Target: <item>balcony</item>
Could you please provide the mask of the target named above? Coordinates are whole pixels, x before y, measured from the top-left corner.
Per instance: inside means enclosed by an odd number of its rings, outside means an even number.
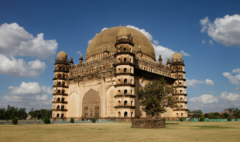
[[[52,101],[52,103],[60,103],[67,104],[69,102],[63,101]]]
[[[114,85],[115,87],[120,86],[128,86],[135,87],[135,85],[133,84],[118,84]]]
[[[68,73],[70,71],[68,70],[55,70],[52,72],[56,73],[54,72],[63,72]]]
[[[60,77],[54,77],[53,80],[59,80],[57,79],[62,80],[66,80],[68,78]]]
[[[61,92],[55,92],[51,95],[58,95],[67,96],[69,95]]]
[[[135,66],[135,64],[130,62],[120,62],[112,64],[115,66],[122,65],[128,65]]]
[[[59,64],[63,64],[68,65],[68,60],[66,61],[59,60],[55,60],[55,64],[53,65]]]
[[[185,93],[176,93],[172,94],[172,96],[176,96],[181,95],[187,96],[187,94]]]
[[[118,106],[114,106],[114,108],[126,108],[135,109],[136,107],[135,106],[125,105],[116,105]]]
[[[52,109],[52,111],[69,111],[66,109]]]
[[[123,94],[125,95],[120,94],[118,95],[113,96],[116,98],[119,97],[126,97],[135,98],[137,96],[130,94]]]
[[[134,74],[132,73],[117,73],[116,71],[116,75],[125,75],[134,76]]]
[[[173,109],[173,111],[188,111],[188,109],[180,108],[176,108],[178,109]]]
[[[68,88],[68,86],[62,85],[55,85],[52,87],[59,87]]]

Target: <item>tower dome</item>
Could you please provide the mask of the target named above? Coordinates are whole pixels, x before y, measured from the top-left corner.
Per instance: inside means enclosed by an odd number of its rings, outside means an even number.
[[[172,57],[172,61],[181,61],[182,59],[182,55],[179,53],[177,52],[173,54]]]
[[[64,51],[60,51],[57,55],[57,59],[62,60],[66,60],[67,59],[67,55]]]
[[[137,53],[139,45],[141,47],[141,51],[146,57],[147,58],[155,61],[155,52],[153,47],[149,39],[143,34],[139,31],[132,28],[126,27],[111,27],[113,28],[109,28],[97,34],[90,42],[86,51],[86,61],[88,61],[93,60],[89,57],[94,57],[99,54],[104,53],[105,49],[105,47],[108,47],[109,54],[117,52],[116,51],[115,45],[116,41],[116,38],[120,36],[129,36],[133,37],[133,41],[134,45],[132,53]]]

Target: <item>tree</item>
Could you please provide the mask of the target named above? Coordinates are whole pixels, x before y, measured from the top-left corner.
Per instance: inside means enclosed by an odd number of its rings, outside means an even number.
[[[198,118],[202,116],[202,114],[203,114],[201,110],[195,110],[191,112],[193,113],[193,116],[194,118]]]
[[[140,88],[136,88],[136,93],[140,102],[143,107],[142,109],[148,114],[150,114],[154,117],[160,113],[162,113],[166,112],[166,108],[168,107],[173,108],[177,108],[176,101],[174,101],[174,99],[172,95],[173,89],[173,88],[168,86],[163,78],[160,78],[162,79],[152,81],[143,87],[141,86],[138,87]]]

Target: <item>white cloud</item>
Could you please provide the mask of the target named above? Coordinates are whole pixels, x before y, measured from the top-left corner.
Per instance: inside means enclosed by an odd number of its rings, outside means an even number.
[[[209,44],[213,45],[213,41],[211,40],[209,40]]]
[[[80,55],[81,53],[81,51],[77,51],[77,54]]]
[[[190,55],[182,50],[179,52],[184,56],[190,56]]]
[[[235,89],[235,90],[240,91],[240,87],[236,88]]]
[[[172,50],[166,47],[165,47],[158,45],[152,44],[154,48],[155,52],[155,55],[157,62],[160,54],[161,56],[163,61],[162,61],[163,63],[164,65],[169,57],[171,60],[172,55],[176,52]]]
[[[23,27],[21,27],[16,23],[9,24],[5,23],[0,26],[0,53],[1,53],[9,57],[16,56],[14,55],[26,56],[37,57],[40,59],[45,59],[55,54],[57,49],[58,43],[54,40],[44,40],[43,35],[44,37],[44,33],[39,33],[36,38],[31,34],[26,31]]]
[[[198,103],[209,104],[214,103],[218,103],[218,98],[217,97],[213,97],[213,96],[209,94],[205,94],[203,95],[202,95],[199,97],[190,98],[190,101],[193,102]]]
[[[206,43],[205,40],[202,40],[202,43],[205,44]]]
[[[233,69],[232,73],[240,73],[240,69],[238,67],[237,69]]]
[[[194,79],[190,80],[187,79],[186,84],[186,86],[191,87],[196,87],[197,84],[203,84],[205,82],[201,81],[198,81]]]
[[[225,72],[224,71],[223,76],[228,78],[232,84],[238,85],[240,80],[240,74],[236,75],[237,76],[232,76],[229,72]],[[233,71],[235,71],[234,69]]]
[[[151,34],[148,32],[144,30],[146,29],[140,29],[137,27],[130,25],[125,26],[131,28],[132,28],[139,31],[145,35],[151,42],[152,40],[153,39]]]
[[[105,27],[100,31],[103,31],[107,29],[109,29]]]
[[[6,107],[7,105],[11,105],[17,107],[24,107],[28,109],[32,108],[39,109],[45,108],[47,109],[51,109],[51,103],[52,99],[50,94],[54,93],[52,87],[48,86],[41,86],[37,83],[39,82],[22,82],[20,86],[19,87],[9,86],[10,93],[7,94],[0,99],[0,107]]]
[[[207,85],[212,86],[214,85],[213,81],[209,79],[206,79],[205,82]]]
[[[159,43],[157,40],[153,40],[153,43],[156,45],[160,44]]]
[[[203,32],[207,31],[209,36],[213,38],[216,42],[221,43],[226,46],[236,45],[240,46],[240,15],[236,14],[235,15],[229,16],[230,15],[225,15],[224,18],[216,18],[212,23],[206,16],[205,18],[200,20],[200,23],[202,26],[201,32]]]
[[[221,98],[228,101],[235,102],[240,101],[240,94],[236,93],[229,93],[225,91],[226,92],[221,93],[220,98]]]
[[[13,76],[17,76],[32,77],[37,77],[43,72],[46,67],[45,63],[38,60],[31,61],[27,63],[22,59],[16,59],[13,57],[11,57],[9,58],[1,54],[0,55],[0,74],[5,74]]]

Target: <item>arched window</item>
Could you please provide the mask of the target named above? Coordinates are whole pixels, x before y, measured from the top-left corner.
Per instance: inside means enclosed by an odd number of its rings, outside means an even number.
[[[65,99],[66,98],[62,98],[63,103]]]
[[[64,114],[61,114],[61,117],[64,117]]]
[[[118,90],[119,93],[122,91]]]
[[[59,114],[57,114],[57,117],[59,117]]]
[[[128,115],[128,113],[126,112],[124,112],[124,117],[127,117]]]
[[[58,82],[58,85],[61,85],[61,82]]]
[[[121,117],[121,112],[118,112],[118,117]]]
[[[183,108],[182,104],[181,107],[180,105],[181,109]]]
[[[180,101],[182,101],[182,98],[180,98]]]
[[[59,74],[58,77],[61,78],[61,74]]]
[[[58,104],[57,109],[60,109],[60,106]]]
[[[131,85],[132,83],[132,78],[130,81]]]
[[[65,82],[64,81],[62,85],[65,86]]]
[[[131,94],[133,94],[133,90],[131,90]]]
[[[178,113],[175,114],[178,116]]]
[[[58,93],[60,93],[60,90],[58,90]]]
[[[131,101],[131,107],[133,105],[133,101]]]
[[[124,52],[126,52],[126,48],[124,48]]]
[[[124,90],[124,94],[127,94],[127,90]]]
[[[127,101],[125,99],[124,104],[125,105],[127,105]]]
[[[60,101],[60,98],[58,98],[57,101]]]
[[[127,84],[127,79],[124,79],[124,84]]]
[[[60,70],[63,68],[59,67]]]
[[[128,61],[126,60],[128,59],[124,58],[124,62]]]
[[[124,72],[126,73],[127,72],[127,68],[124,68]]]
[[[121,101],[118,101],[118,105],[122,104],[121,103]]]
[[[65,90],[62,90],[63,95],[65,92]]]
[[[64,106],[62,106],[61,109],[64,109]]]

